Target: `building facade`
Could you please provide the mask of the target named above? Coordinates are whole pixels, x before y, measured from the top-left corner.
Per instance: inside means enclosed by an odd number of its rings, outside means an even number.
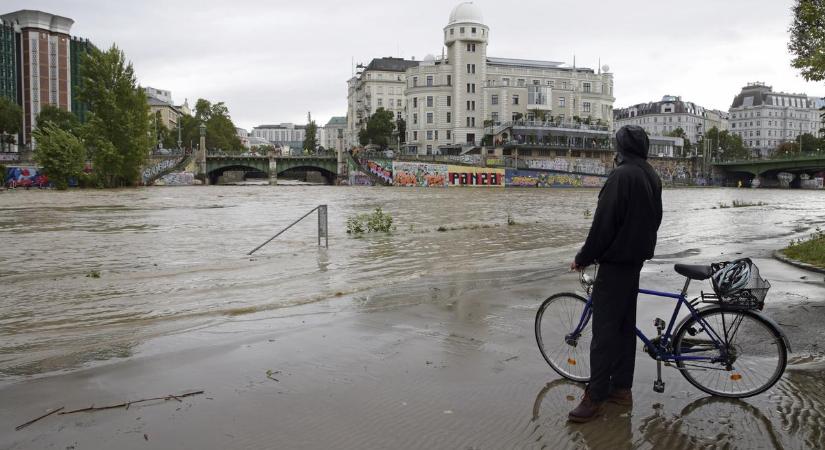
[[[281,146],[285,146],[296,149],[302,148],[306,132],[306,125],[295,125],[291,123],[282,123],[277,125],[261,125],[253,128],[250,134],[250,136],[264,139],[271,144]]]
[[[358,132],[365,127],[370,116],[376,112],[379,107],[391,112],[397,120],[404,117],[405,105],[406,69],[419,65],[418,61],[392,57],[374,58],[367,66],[359,65],[355,76],[348,80],[348,107],[346,119],[347,123],[344,134],[345,145],[350,147],[359,145],[358,138]]]
[[[18,62],[16,40],[17,35],[13,23],[0,19],[0,97],[4,97],[16,103],[19,103],[18,92]]]
[[[394,72],[392,98],[385,90],[383,95],[371,89],[372,98],[365,101],[373,112],[379,103],[393,105],[396,115],[400,114],[406,121],[405,152],[421,154],[462,151],[479,145],[485,135],[493,135],[495,127],[516,120],[568,123],[583,121],[608,125],[612,122],[613,76],[606,71],[572,67],[559,62],[490,57],[486,53],[491,31],[484,23],[481,10],[473,3],[461,3],[453,9],[443,32],[443,40],[446,50],[439,58],[429,55],[419,62],[407,61],[402,75],[399,59],[398,70]],[[358,87],[362,85],[363,75],[350,80],[350,108],[348,112],[348,145],[357,144],[357,131],[362,128],[368,116],[364,110],[359,116]]]
[[[688,101],[683,101],[680,96],[665,95],[661,101],[638,104],[625,108],[615,109],[614,114],[614,129],[627,125],[637,125],[645,129],[652,136],[667,136],[673,133],[676,129],[681,128],[684,132],[686,137],[691,144],[698,142],[707,131],[714,127],[721,131],[728,128],[727,114],[721,111],[707,109]]]
[[[747,84],[734,99],[729,110],[730,118],[730,132],[741,137],[746,148],[750,150],[754,156],[769,156],[784,142],[793,141],[807,133],[818,136],[823,124],[815,101],[804,94],[793,94],[773,91],[771,86],[758,82]]]
[[[323,126],[323,140],[319,142],[325,149],[344,150],[344,133],[348,125],[346,116],[334,116]]]

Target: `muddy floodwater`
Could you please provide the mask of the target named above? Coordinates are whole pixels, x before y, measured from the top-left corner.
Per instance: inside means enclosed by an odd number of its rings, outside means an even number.
[[[825,286],[822,276],[792,268],[770,258],[773,251],[825,225],[825,193],[799,190],[671,189],[664,192],[664,215],[656,258],[645,266],[641,282],[649,288],[678,291],[683,281],[671,270],[673,262],[703,263],[750,255],[773,285],[765,313],[780,322],[790,338],[793,352],[786,376],[768,392],[745,401],[714,399],[700,393],[669,368],[665,394],[652,393],[654,362],[638,351],[634,409],[614,413],[603,427],[570,426],[565,417],[580,396],[582,387],[559,379],[541,359],[532,336],[532,317],[541,301],[554,292],[577,289],[575,278],[565,270],[588,230],[598,191],[585,189],[416,189],[313,186],[217,186],[95,191],[21,191],[0,193],[0,390],[24,403],[27,383],[57,380],[94,370],[118,371],[141,361],[166,361],[164,367],[175,367],[164,355],[179,349],[206,349],[312,322],[319,328],[346,322],[339,350],[331,347],[324,331],[283,341],[301,343],[290,363],[318,368],[336,380],[347,379],[350,387],[338,391],[348,411],[363,411],[373,425],[335,422],[345,413],[309,394],[289,404],[294,414],[303,409],[326,424],[302,435],[298,422],[280,421],[281,435],[304,439],[299,447],[380,448],[394,445],[413,448],[818,448],[825,446],[825,367],[822,356]],[[347,235],[346,219],[378,207],[392,215],[396,229],[392,234]],[[246,253],[320,203],[329,206],[329,249],[317,247],[317,218],[311,216],[252,256]],[[669,318],[670,302],[641,298],[638,317],[640,329],[651,333],[654,317]],[[420,357],[422,376],[393,386],[411,360]],[[198,448],[229,448],[238,442],[228,440],[192,439]],[[396,354],[401,355],[377,377],[356,376]],[[412,408],[415,398],[432,400],[433,410]],[[263,408],[261,395],[250,395],[247,404]],[[724,209],[736,199],[754,206]],[[365,406],[356,396],[382,398]],[[21,442],[4,441],[14,448],[32,448]],[[217,418],[201,412],[201,425]],[[286,381],[278,380],[278,393],[287,392]],[[382,441],[383,434],[396,436],[401,441]],[[246,447],[268,447],[264,439]],[[312,391],[305,383],[292,389]]]

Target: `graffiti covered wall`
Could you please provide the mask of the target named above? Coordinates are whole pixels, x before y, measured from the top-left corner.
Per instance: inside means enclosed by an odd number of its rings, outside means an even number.
[[[430,187],[447,187],[449,182],[449,165],[441,164],[393,161],[393,185],[409,187],[415,186]]]
[[[195,180],[194,173],[190,172],[173,172],[160,177],[155,183],[155,185],[176,186],[188,186],[193,185]]]
[[[49,182],[48,178],[42,173],[40,169],[36,167],[26,166],[16,167],[18,166],[10,166],[12,167],[7,167],[5,175],[5,185],[9,187],[43,187],[48,186]]]
[[[566,173],[535,171],[537,170],[524,170],[506,169],[506,185],[514,187],[601,187],[604,183],[607,177],[594,175],[583,175]]]
[[[393,163],[389,160],[370,160],[362,159],[360,162],[361,166],[367,169],[371,173],[383,180],[384,182],[391,184],[393,180]]]
[[[488,168],[467,166],[449,165],[448,170],[449,184],[453,186],[473,186],[496,187],[504,187],[505,170],[498,168]]]
[[[347,166],[347,181],[348,185],[353,186],[373,186],[374,184],[373,180],[366,174],[360,171],[358,167],[354,163],[352,159],[348,159]]]

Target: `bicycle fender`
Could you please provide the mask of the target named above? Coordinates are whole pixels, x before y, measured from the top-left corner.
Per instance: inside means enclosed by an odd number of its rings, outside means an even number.
[[[788,353],[792,352],[791,346],[789,340],[785,334],[784,330],[778,324],[776,321],[760,312],[755,310],[746,310],[755,315],[770,325],[777,330],[787,349]],[[697,315],[708,310],[715,310],[715,309],[727,311],[736,311],[731,309],[722,308],[717,305],[711,305],[696,309]],[[674,333],[678,331],[688,320],[692,318],[692,314],[689,314],[682,319],[674,329]]]

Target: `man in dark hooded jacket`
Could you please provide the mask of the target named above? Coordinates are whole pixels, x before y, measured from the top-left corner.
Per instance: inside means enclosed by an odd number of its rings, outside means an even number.
[[[634,370],[636,339],[635,335],[636,305],[640,273],[644,261],[652,258],[662,217],[661,180],[647,161],[649,142],[647,135],[640,126],[623,126],[616,134],[617,152],[615,159],[617,166],[610,174],[599,195],[598,203],[587,239],[571,266],[572,270],[581,270],[594,263],[600,264],[592,294],[593,314],[591,321],[593,333],[590,358],[591,378],[581,404],[569,414],[570,420],[580,422],[592,420],[600,414],[605,400],[626,405],[632,404],[631,390]]]

